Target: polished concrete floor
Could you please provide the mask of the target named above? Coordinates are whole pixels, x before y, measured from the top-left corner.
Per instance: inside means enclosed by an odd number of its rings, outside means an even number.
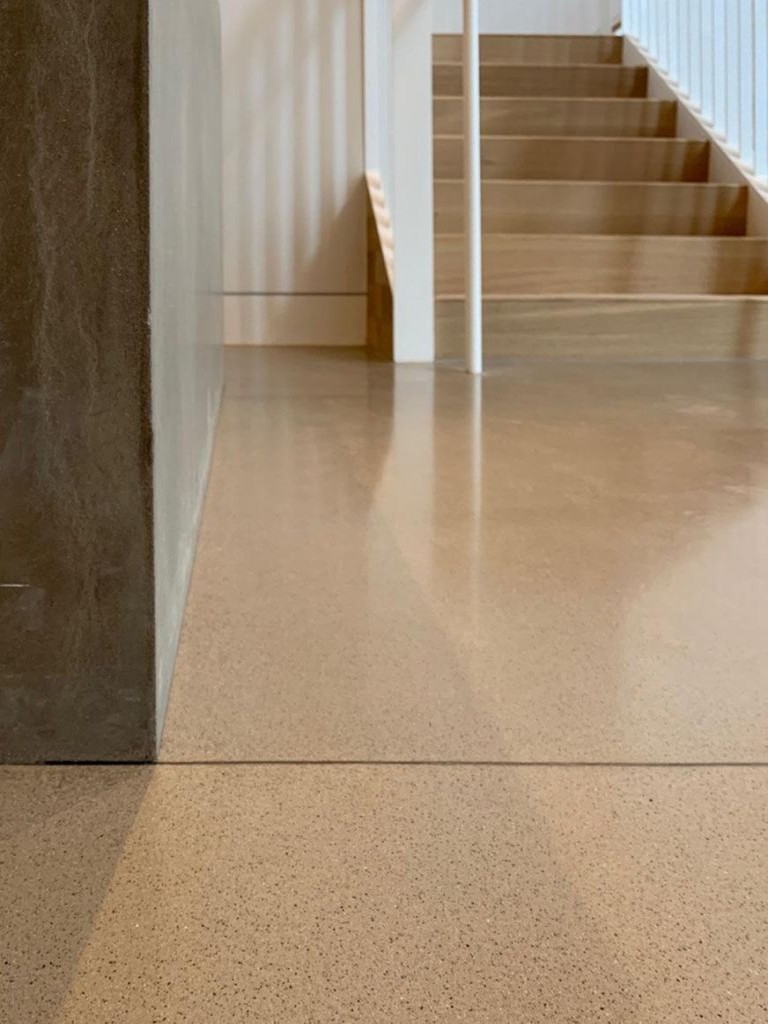
[[[768,364],[499,364],[479,383],[456,371],[369,365],[353,351],[229,351],[228,382],[160,766],[0,769],[0,1023],[5,1024],[207,1024],[211,1021],[299,1024],[428,1022],[677,1024],[768,1021]]]

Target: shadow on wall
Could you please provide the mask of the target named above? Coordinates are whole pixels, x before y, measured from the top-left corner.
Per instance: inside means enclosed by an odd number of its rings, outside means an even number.
[[[244,310],[249,296],[361,296],[365,289],[365,198],[362,186],[363,154],[362,46],[361,4],[354,0],[223,0],[225,293],[238,293]]]

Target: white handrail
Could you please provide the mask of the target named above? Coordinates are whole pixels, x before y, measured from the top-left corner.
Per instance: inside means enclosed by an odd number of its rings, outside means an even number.
[[[464,189],[465,207],[464,230],[465,262],[465,327],[466,371],[473,374],[481,374],[483,369],[482,278],[482,207],[479,26],[478,0],[464,0],[463,45],[464,141]]]
[[[623,29],[672,80],[741,161],[747,171],[768,185],[768,0],[624,0]]]

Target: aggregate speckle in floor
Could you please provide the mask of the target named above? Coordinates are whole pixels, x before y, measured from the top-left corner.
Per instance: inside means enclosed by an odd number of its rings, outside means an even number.
[[[642,365],[514,364],[492,369],[481,383],[448,369],[368,365],[358,352],[228,351],[228,385],[159,766],[0,768],[0,1024],[460,1024],[765,1024],[768,1010],[768,364]]]
[[[0,909],[2,913],[0,1019],[6,1024],[199,1024],[268,1021],[277,1024],[449,1024],[461,1021],[591,1024],[595,1021],[756,1024],[768,1016],[768,773],[760,769],[507,768],[383,766],[161,766],[155,769],[106,768],[1,770]]]

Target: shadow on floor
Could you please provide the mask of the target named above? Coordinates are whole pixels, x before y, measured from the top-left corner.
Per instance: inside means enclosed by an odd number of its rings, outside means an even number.
[[[69,994],[77,989],[78,963],[94,931],[153,772],[152,767],[76,768],[27,767],[0,769],[0,918],[2,922],[0,990],[0,1019],[18,1024],[57,1024],[62,1019]]]

